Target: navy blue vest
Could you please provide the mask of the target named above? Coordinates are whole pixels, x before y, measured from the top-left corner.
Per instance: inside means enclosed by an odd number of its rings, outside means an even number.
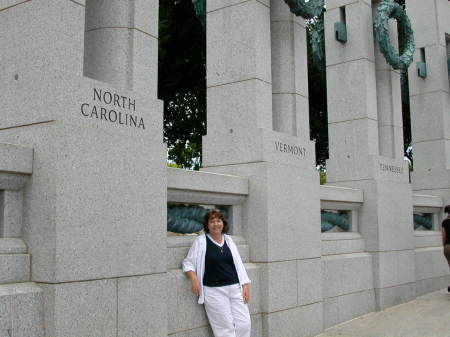
[[[205,257],[205,270],[203,278],[203,285],[211,287],[217,287],[235,284],[239,282],[238,276],[231,252],[225,241],[222,247],[219,246],[212,242],[210,238],[206,236],[207,245]]]

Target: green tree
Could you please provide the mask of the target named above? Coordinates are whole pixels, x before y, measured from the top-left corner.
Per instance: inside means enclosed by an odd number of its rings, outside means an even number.
[[[206,44],[205,31],[195,14],[191,0],[160,0],[159,28],[158,97],[164,101],[164,138],[168,146],[168,160],[186,168],[199,169],[201,162],[201,138],[206,132]]]
[[[325,55],[319,63],[312,58],[312,32],[318,29],[321,23],[320,20],[323,20],[323,15],[322,17],[314,20],[310,20],[307,26],[307,40],[308,44],[307,48],[308,68],[308,80],[309,102],[310,134],[310,138],[315,141],[316,157],[316,163],[322,170],[325,169],[326,160],[328,157],[328,135],[327,102],[325,59]],[[324,40],[322,38],[322,50],[325,51]]]

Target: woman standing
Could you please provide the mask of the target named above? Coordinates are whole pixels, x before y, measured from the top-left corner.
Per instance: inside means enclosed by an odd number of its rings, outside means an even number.
[[[450,205],[446,205],[448,206],[445,206],[444,212],[447,213],[447,218],[443,221],[441,226],[442,228],[442,237],[444,249],[444,253],[450,268]],[[450,285],[448,288],[448,292],[450,292]]]
[[[183,262],[183,271],[190,278],[192,291],[199,297],[198,304],[204,304],[207,315],[215,337],[250,337],[251,327],[249,310],[247,304],[250,298],[249,289],[250,281],[236,246],[230,236],[226,234],[228,230],[228,224],[220,210],[211,210],[206,214],[203,222],[205,234],[197,237]]]

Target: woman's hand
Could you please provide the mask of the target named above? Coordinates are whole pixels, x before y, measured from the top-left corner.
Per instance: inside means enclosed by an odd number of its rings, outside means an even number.
[[[193,293],[197,296],[199,296],[200,292],[200,284],[197,278],[193,279],[191,279],[191,289]]]
[[[193,293],[197,296],[199,296],[200,292],[200,282],[199,282],[196,274],[192,271],[188,271],[187,273],[186,271],[187,276],[190,278],[191,282],[191,289]]]
[[[249,284],[244,284],[242,287],[243,297],[244,303],[248,303],[250,299],[250,295]]]

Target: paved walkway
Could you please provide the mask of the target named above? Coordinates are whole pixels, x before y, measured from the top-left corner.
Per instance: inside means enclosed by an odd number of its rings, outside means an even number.
[[[331,328],[316,337],[450,337],[450,295],[446,289],[422,296],[413,301],[386,309],[382,311],[370,313],[360,317]]]

